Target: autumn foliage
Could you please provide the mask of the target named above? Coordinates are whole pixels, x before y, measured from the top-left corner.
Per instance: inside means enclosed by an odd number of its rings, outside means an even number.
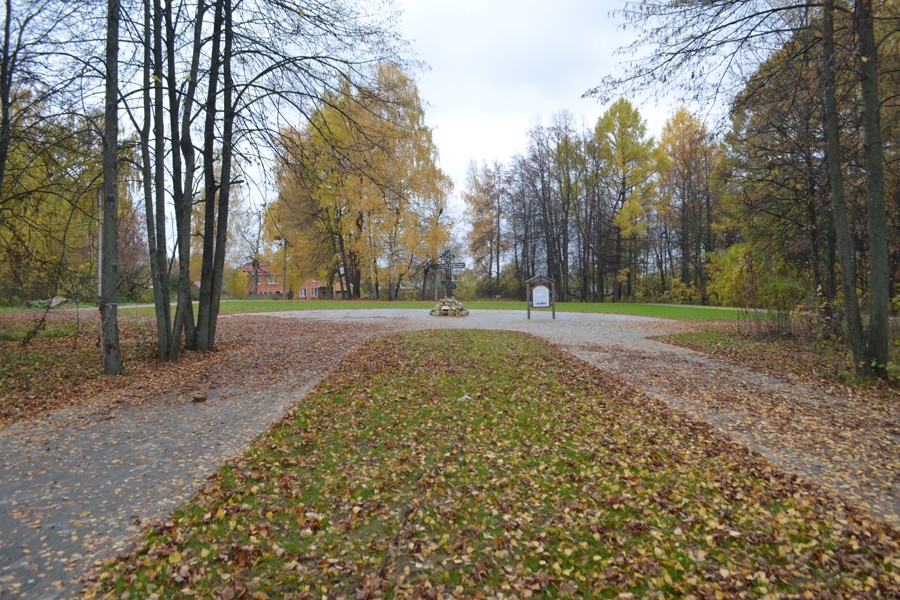
[[[424,113],[415,82],[395,65],[388,63],[379,66],[373,86],[354,90],[349,87],[320,106],[308,123],[299,128],[286,128],[279,139],[278,177],[279,197],[270,210],[270,228],[283,232],[298,248],[306,271],[326,282],[337,281],[357,299],[364,287],[371,298],[397,300],[402,285],[425,274],[449,239],[451,224],[443,213],[453,183],[438,167],[438,152],[432,141],[432,131],[424,124]]]
[[[528,336],[498,332],[437,331],[383,337],[357,354],[260,439],[244,458],[222,468],[199,495],[163,526],[149,532],[144,545],[126,560],[108,565],[86,596],[112,598],[185,595],[207,597],[488,598],[546,596],[726,598],[731,597],[892,597],[898,586],[898,531],[869,519],[823,492],[778,471],[756,455],[577,360]]]

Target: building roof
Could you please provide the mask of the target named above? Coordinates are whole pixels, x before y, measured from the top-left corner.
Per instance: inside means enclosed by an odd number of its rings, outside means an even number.
[[[526,284],[554,284],[555,282],[553,279],[543,275],[537,275],[525,281]]]
[[[268,264],[259,263],[256,273],[260,276],[270,276],[268,269]],[[254,274],[254,268],[252,262],[247,262],[238,269],[252,275]]]

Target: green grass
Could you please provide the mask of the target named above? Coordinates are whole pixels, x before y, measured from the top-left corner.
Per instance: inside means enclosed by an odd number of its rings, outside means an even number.
[[[126,561],[108,565],[90,595],[114,598],[179,597],[328,598],[623,597],[764,597],[770,594],[795,594],[800,597],[887,595],[898,586],[898,532],[873,524],[732,445],[644,398],[635,397],[595,369],[526,335],[505,332],[435,331],[390,335],[349,360],[258,441],[241,460],[227,466],[164,527],[149,532],[144,546]]]
[[[76,331],[77,327],[76,323],[66,322],[58,323],[44,323],[37,333],[36,338],[56,338],[72,336]],[[26,336],[33,329],[33,325],[11,324],[0,324],[0,341],[9,341],[18,342],[23,340]]]
[[[240,314],[308,310],[342,310],[379,308],[402,309],[416,309],[429,310],[434,307],[434,302],[404,301],[389,302],[385,301],[356,301],[334,300],[299,301],[288,301],[256,299],[252,300],[223,300],[220,305],[220,314]],[[120,307],[119,312],[122,316],[147,317],[154,316],[155,312],[152,307]],[[198,303],[194,302],[195,310]]]
[[[426,311],[434,307],[434,301],[347,301],[341,300],[293,301],[265,300],[231,300],[221,302],[220,314],[236,314],[304,310],[318,310],[381,309],[418,309]],[[685,320],[736,320],[742,313],[737,309],[713,307],[679,306],[652,304],[626,303],[559,303],[556,310],[560,312],[576,312],[622,314]],[[465,302],[465,306],[471,310],[527,310],[524,302],[479,300]],[[124,316],[153,316],[153,309],[148,307],[138,308],[120,307],[120,314]]]
[[[556,304],[557,312],[572,312],[622,314],[684,320],[736,320],[743,314],[739,309],[716,307],[688,306],[633,303],[585,303],[572,302]],[[472,309],[494,309],[525,310],[525,302],[493,301],[471,301],[465,303],[466,307]]]

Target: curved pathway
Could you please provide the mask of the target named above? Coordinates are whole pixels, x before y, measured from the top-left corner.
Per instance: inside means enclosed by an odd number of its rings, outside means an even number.
[[[325,354],[318,352],[309,369],[297,368],[278,384],[254,388],[236,383],[221,387],[202,405],[183,398],[123,407],[110,412],[108,406],[87,416],[64,409],[43,422],[14,426],[0,433],[0,598],[52,598],[73,596],[79,575],[94,562],[127,549],[144,522],[165,518],[200,487],[210,471],[246,446],[309,390],[351,346],[337,344]],[[648,339],[680,327],[676,322],[633,316],[563,313],[534,312],[528,321],[524,311],[478,311],[465,318],[435,318],[420,310],[374,309],[283,312],[266,315],[271,320],[309,320],[336,328],[352,327],[354,341],[361,343],[384,331],[445,328],[506,329],[539,335],[603,369],[613,371],[626,382],[713,426],[726,435],[769,458],[786,470],[816,481],[829,490],[867,507],[872,514],[898,526],[900,509],[898,432],[900,424],[896,411],[862,406],[842,392],[807,388],[716,361],[705,355]],[[293,340],[292,352],[303,352],[303,340]],[[866,435],[874,427],[880,435]]]

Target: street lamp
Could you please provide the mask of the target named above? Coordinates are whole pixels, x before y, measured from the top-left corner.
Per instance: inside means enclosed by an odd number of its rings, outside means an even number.
[[[287,301],[287,247],[289,243],[286,237],[276,236],[275,239],[276,243],[280,243],[283,248],[283,277],[282,284],[283,288],[282,293],[282,299]]]

